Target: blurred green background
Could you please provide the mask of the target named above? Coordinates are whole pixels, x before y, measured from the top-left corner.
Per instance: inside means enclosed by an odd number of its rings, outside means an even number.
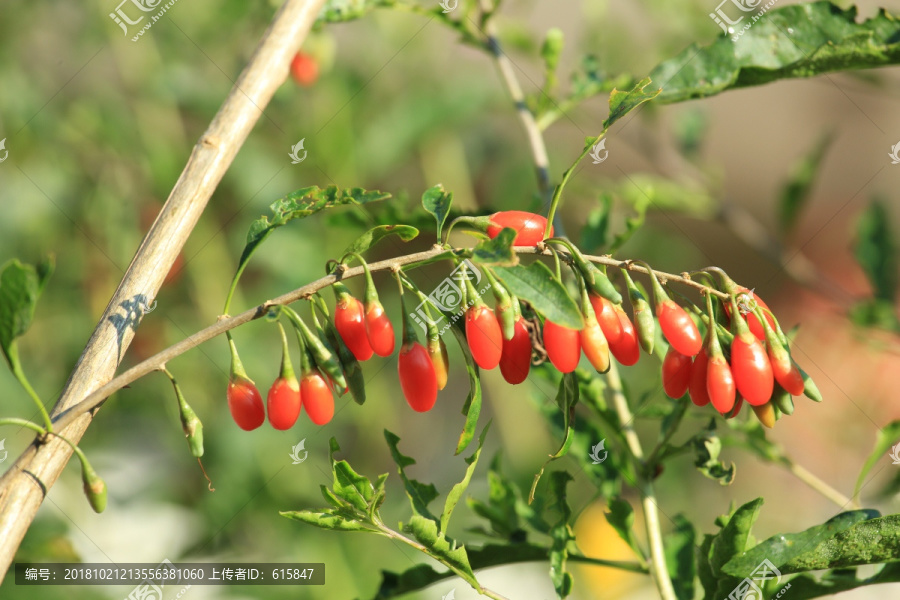
[[[797,346],[827,399],[821,406],[799,400],[796,418],[782,420],[772,435],[796,460],[848,495],[879,426],[900,415],[895,386],[900,361],[896,336],[854,326],[845,316],[850,305],[871,291],[853,256],[855,223],[874,195],[886,199],[887,219],[897,231],[900,170],[885,155],[900,138],[900,71],[892,69],[784,82],[675,106],[647,106],[609,132],[609,159],[599,166],[584,162],[568,189],[561,219],[574,240],[605,190],[614,197],[613,232],[618,232],[643,195],[661,206],[618,255],[646,259],[659,269],[681,272],[716,263],[767,300],[788,328],[802,321]],[[51,251],[59,263],[20,351],[27,371],[42,398],[55,400],[128,263],[205,128],[236,79],[279,3],[181,0],[136,43],[108,18],[115,4],[6,1],[0,11],[0,132],[10,156],[0,167],[0,262],[15,256],[30,262]],[[183,259],[142,324],[122,366],[127,367],[213,322],[219,313],[250,221],[265,213],[270,202],[305,185],[359,186],[394,193],[390,206],[340,209],[280,229],[255,257],[242,281],[234,312],[313,280],[371,220],[411,215],[423,190],[439,182],[454,193],[456,210],[540,208],[526,138],[487,55],[459,44],[454,33],[417,15],[378,11],[366,19],[314,32],[303,48],[321,62],[321,78],[310,88],[284,83],[236,158],[183,251]],[[193,587],[187,598],[369,598],[377,589],[380,569],[403,571],[422,559],[410,550],[373,536],[334,534],[287,521],[276,512],[322,505],[318,486],[330,483],[327,440],[334,435],[354,467],[369,476],[390,471],[387,522],[406,519],[409,511],[382,433],[387,428],[402,437],[401,448],[419,461],[412,473],[445,493],[464,473],[465,462],[453,457],[467,385],[459,354],[451,345],[452,380],[429,415],[412,414],[398,390],[395,357],[365,363],[369,401],[361,408],[344,397],[331,424],[317,429],[305,417],[289,432],[237,430],[224,403],[229,360],[224,340],[213,341],[169,363],[206,428],[205,468],[216,491],[211,492],[184,442],[170,385],[161,374],[146,377],[110,399],[81,443],[110,488],[109,508],[96,516],[83,498],[77,466],[71,465],[50,492],[16,559],[20,561],[152,562],[171,561],[325,562],[326,587]],[[538,48],[548,26],[561,27],[567,39],[560,71],[563,88],[584,54],[593,54],[604,73],[642,75],[692,42],[709,42],[718,34],[708,0],[506,2],[497,25],[528,94],[543,84]],[[661,512],[684,512],[707,532],[729,503],[767,496],[756,536],[814,525],[838,511],[779,468],[761,464],[738,448],[725,455],[739,464],[737,483],[727,489],[700,477],[686,457],[658,481]],[[556,390],[537,376],[513,389],[495,372],[486,373],[483,423],[494,420],[485,456],[502,450],[506,469],[526,490],[544,458],[558,447],[535,406],[551,402]],[[597,133],[608,106],[604,94],[579,106],[545,133],[555,180],[578,154],[585,136]],[[778,234],[777,200],[796,165],[828,131],[832,136],[803,212],[789,236]],[[572,490],[572,507],[585,509],[577,529],[582,552],[603,558],[632,558],[606,524],[585,475],[579,472]],[[256,321],[234,333],[245,365],[263,392],[277,374],[280,346],[272,325]],[[553,598],[546,565],[531,564],[488,571],[481,581],[513,598]],[[654,596],[643,581],[598,569],[576,568],[576,599]],[[0,588],[2,598],[122,598],[131,587],[15,587],[11,571]],[[725,202],[787,249],[773,261],[766,238],[754,248],[717,214]],[[652,359],[625,371],[634,396],[664,403]],[[7,369],[0,369],[3,414],[32,418],[33,408]],[[782,266],[799,261],[828,282],[813,292],[795,283]],[[457,600],[477,597],[463,582],[451,580],[409,597],[438,600],[455,587]],[[0,433],[12,458],[31,442],[32,434],[6,427]],[[430,247],[431,233],[401,248],[385,242],[372,258]],[[900,511],[896,496],[866,499],[885,513]],[[425,290],[446,272],[440,267],[414,275]],[[292,166],[287,152],[303,138],[308,160]],[[293,466],[288,453],[305,438],[309,460]],[[463,508],[454,527],[459,535],[475,519]],[[845,598],[883,597],[884,587],[845,594]],[[399,329],[397,298],[386,291],[384,300]],[[485,480],[477,474],[469,494],[484,497]],[[874,14],[876,3],[861,2],[863,16]],[[892,477],[888,460],[876,479]]]

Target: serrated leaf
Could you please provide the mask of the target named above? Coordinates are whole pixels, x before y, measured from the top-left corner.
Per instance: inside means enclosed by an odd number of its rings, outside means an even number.
[[[604,192],[598,201],[598,206],[591,210],[581,231],[581,246],[583,251],[588,252],[594,252],[600,250],[606,245],[609,233],[610,221],[612,209],[612,197],[609,193]]]
[[[359,511],[366,512],[374,496],[374,488],[368,478],[356,473],[346,460],[335,461],[334,455],[341,450],[335,438],[330,439],[330,452],[333,474],[333,483],[332,488],[335,496],[347,502]]]
[[[663,544],[668,571],[671,577],[676,596],[680,600],[694,600],[694,581],[696,574],[696,565],[694,551],[696,533],[692,524],[681,514],[675,516],[673,520],[675,527],[673,531],[664,536]]]
[[[553,501],[552,507],[559,513],[559,518],[553,526],[550,532],[552,543],[550,551],[550,576],[558,596],[562,599],[571,594],[573,583],[572,575],[567,570],[568,544],[576,538],[569,522],[571,518],[571,510],[568,505],[566,488],[569,482],[575,480],[567,471],[558,471],[551,474],[550,490]]]
[[[859,510],[842,513],[822,524],[812,527],[800,533],[775,535],[743,553],[739,553],[722,566],[722,571],[737,577],[744,577],[766,558],[784,574],[828,568],[880,562],[897,559],[900,546],[900,515],[880,518],[876,510]]]
[[[574,408],[579,399],[579,388],[575,373],[565,373],[560,381],[555,403],[563,415],[563,429],[565,437],[559,449],[546,460],[534,478],[529,496],[529,502],[533,502],[537,486],[547,465],[567,454],[574,440],[574,433],[571,425],[574,418]]]
[[[352,516],[346,515],[345,512],[339,509],[327,509],[319,511],[306,510],[298,511],[280,511],[279,514],[289,519],[298,521],[324,529],[343,531],[354,531],[376,533],[380,533],[375,529],[357,520]]]
[[[857,226],[856,244],[854,249],[855,257],[866,274],[873,288],[875,298],[893,303],[897,296],[898,273],[898,248],[890,227],[890,216],[882,203],[875,200],[861,217]]]
[[[422,197],[422,204],[425,210],[434,216],[437,224],[437,231],[436,231],[438,243],[440,243],[442,238],[442,230],[445,222],[449,214],[452,203],[452,192],[446,193],[441,183],[425,191]]]
[[[482,241],[476,245],[472,252],[472,261],[479,264],[494,266],[510,267],[518,264],[519,261],[518,256],[512,249],[512,245],[517,235],[515,230],[511,228],[505,227],[492,239]]]
[[[374,190],[370,191],[359,188],[340,189],[333,185],[322,189],[315,185],[295,191],[269,205],[272,217],[264,216],[251,223],[234,278],[233,283],[239,278],[253,253],[274,230],[295,219],[303,218],[329,208],[345,205],[360,205],[389,198],[390,194]]]
[[[438,497],[439,493],[433,484],[424,484],[408,477],[405,471],[406,467],[417,464],[414,459],[401,453],[398,447],[400,439],[397,435],[385,429],[384,434],[390,449],[393,460],[398,465],[399,473],[404,484],[405,489],[415,515],[420,515],[437,524],[441,522],[428,510],[428,504]]]
[[[461,454],[468,446],[474,437],[482,405],[482,392],[478,366],[474,361],[463,331],[460,327],[451,326],[452,331],[456,337],[466,364],[466,368],[469,379],[470,389],[466,400],[462,408],[462,414],[466,417],[463,429],[458,440],[455,456]]]
[[[900,62],[900,27],[895,17],[883,10],[873,18],[857,24],[857,8],[844,10],[827,1],[784,6],[768,10],[734,41],[734,36],[757,14],[737,12],[730,3],[724,8],[730,19],[743,18],[735,27],[735,34],[719,37],[711,44],[704,46],[693,44],[677,55],[654,68],[649,76],[664,87],[658,101],[669,103],[714,95],[729,89],[760,85],[780,79],[810,77],[826,72],[873,68]]]
[[[384,238],[394,235],[398,236],[402,241],[407,242],[418,236],[419,230],[414,227],[403,225],[381,225],[367,231],[344,250],[343,255],[354,253],[362,253],[368,250]]]
[[[451,567],[459,576],[478,589],[480,588],[469,562],[465,547],[461,546],[455,547],[438,529],[437,522],[417,514],[412,516],[408,524],[408,528],[413,534],[416,540],[428,549],[429,553]]]
[[[633,509],[628,501],[620,497],[615,497],[610,499],[607,506],[608,510],[604,515],[607,521],[613,528],[622,540],[625,541],[638,556],[645,556],[645,555],[638,542],[634,532],[634,514]]]
[[[488,502],[486,503],[471,497],[467,498],[467,504],[474,513],[486,519],[490,522],[493,533],[505,539],[511,539],[515,536],[520,536],[525,533],[521,530],[517,507],[521,499],[516,486],[504,476],[501,469],[501,456],[498,452],[493,459],[489,468],[487,476],[488,484]]]
[[[733,462],[727,466],[719,460],[722,444],[720,438],[711,431],[705,431],[694,438],[691,442],[695,452],[695,467],[708,478],[718,481],[722,485],[730,485],[734,480],[736,468]]]
[[[653,89],[646,91],[645,90],[651,83],[651,79],[657,79],[651,76],[643,79],[635,84],[633,88],[627,91],[621,91],[613,89],[609,98],[609,114],[607,118],[604,122],[604,130],[608,130],[615,122],[643,103],[653,99],[659,95],[662,90],[661,88]],[[592,146],[596,139],[589,144]]]
[[[29,264],[24,264],[17,259],[6,261],[0,273],[0,347],[10,366],[14,370],[18,368],[18,356],[14,346],[15,340],[28,330],[33,320],[37,302],[53,270],[54,264],[52,258],[47,258],[36,267]]]
[[[535,310],[548,319],[561,326],[573,329],[581,330],[584,325],[583,318],[578,306],[560,282],[556,280],[549,268],[543,262],[535,262],[526,267],[519,265],[512,267],[496,267],[494,272],[510,292],[522,300],[529,302]]]
[[[710,558],[710,567],[714,576],[719,577],[723,575],[723,566],[733,558],[743,553],[747,548],[751,527],[758,517],[760,509],[764,501],[761,497],[740,506],[731,517],[728,522],[716,536],[712,542]],[[747,575],[739,575],[743,577]]]
[[[466,459],[468,466],[463,480],[453,486],[447,496],[442,514],[440,520],[440,531],[446,533],[451,515],[459,501],[467,489],[478,462],[486,435],[490,427],[490,421],[485,427],[480,435],[478,444],[475,451],[470,457]]]
[[[875,446],[865,462],[858,477],[854,490],[853,496],[857,497],[864,483],[865,478],[877,462],[883,458],[890,458],[889,452],[896,443],[898,459],[900,457],[900,420],[895,420],[890,423],[877,432]]]
[[[810,151],[799,161],[794,165],[789,179],[784,185],[781,191],[779,203],[779,224],[783,234],[792,230],[800,213],[810,197],[813,185],[817,177],[826,152],[830,146],[834,135],[830,133],[821,137]]]

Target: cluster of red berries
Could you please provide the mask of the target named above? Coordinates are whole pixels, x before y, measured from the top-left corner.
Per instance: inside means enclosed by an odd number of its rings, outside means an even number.
[[[765,303],[754,294],[725,278],[724,313],[719,320],[730,323],[732,332],[719,323],[712,309],[712,287],[707,295],[708,316],[697,310],[707,329],[705,342],[693,317],[670,297],[649,267],[655,301],[653,310],[626,270],[622,269],[634,316],[633,322],[622,306],[622,297],[603,272],[585,259],[566,239],[544,239],[546,218],[522,211],[505,211],[487,217],[463,218],[493,239],[506,227],[516,231],[512,246],[565,245],[581,292],[582,328],[575,329],[544,319],[541,344],[551,364],[562,373],[574,372],[583,353],[593,367],[601,374],[610,368],[610,354],[624,366],[637,364],[642,350],[653,352],[656,322],[669,346],[662,367],[663,390],[673,399],[688,395],[698,407],[710,404],[725,417],[735,417],[745,399],[765,426],[771,427],[780,413],[793,413],[792,395],[806,394],[817,401],[821,399],[813,383],[792,361],[786,338]],[[320,297],[314,302],[326,317],[327,330],[320,326],[313,309],[315,334],[291,308],[281,307],[297,331],[301,347],[301,381],[294,377],[282,328],[283,358],[281,374],[269,391],[267,405],[269,421],[278,430],[292,427],[304,407],[314,424],[329,423],[334,413],[334,392],[346,393],[345,362],[338,358],[349,353],[356,362],[392,355],[395,348],[395,331],[382,305],[366,263],[354,254],[362,262],[366,279],[365,303],[354,297],[340,281],[333,284],[336,301],[333,324]],[[521,384],[528,376],[534,352],[532,331],[519,303],[487,268],[483,269],[497,302],[492,310],[487,306],[462,267],[466,344],[475,364],[487,371],[498,367],[508,384]],[[427,327],[427,346],[419,342],[403,293],[403,334],[398,360],[399,381],[405,398],[412,409],[422,413],[435,406],[438,391],[446,386],[449,368],[447,350],[431,318]],[[228,398],[234,420],[244,429],[254,429],[263,423],[266,413],[258,390],[244,373],[232,342],[233,366]],[[418,295],[426,306],[430,301],[399,271],[397,281]]]

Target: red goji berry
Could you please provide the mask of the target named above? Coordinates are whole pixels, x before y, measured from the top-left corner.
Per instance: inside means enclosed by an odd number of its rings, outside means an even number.
[[[398,361],[398,372],[402,390],[405,398],[412,409],[418,412],[425,412],[431,409],[435,404],[438,390],[437,378],[433,362],[425,348],[418,342],[404,342],[400,350]]]
[[[707,364],[707,375],[706,388],[707,394],[714,408],[722,414],[726,414],[734,408],[736,400],[736,389],[734,377],[732,371],[724,357],[720,356],[709,357]]]
[[[530,336],[524,324],[524,318],[520,316],[515,323],[514,336],[509,340],[504,339],[502,352],[499,366],[502,375],[507,382],[514,385],[521,383],[527,378],[531,366],[532,344]]]
[[[253,382],[235,374],[229,383],[227,394],[229,409],[236,424],[243,429],[247,431],[258,428],[265,420],[265,411],[260,393]]]
[[[547,319],[544,325],[543,336],[544,347],[551,362],[561,373],[568,373],[574,371],[579,361],[581,352],[580,332],[574,329],[570,329],[556,324]]]
[[[302,377],[300,382],[302,402],[302,406],[313,423],[317,425],[327,424],[334,416],[334,398],[331,388],[326,380],[317,369],[313,369]]]
[[[291,74],[296,83],[305,87],[310,86],[316,82],[319,74],[319,69],[317,61],[311,56],[302,52],[298,52],[292,60],[290,67]]]
[[[692,402],[697,406],[704,406],[710,403],[710,397],[707,390],[708,356],[705,349],[701,349],[697,356],[695,357],[691,368],[691,372],[689,382],[689,392]]]
[[[696,325],[693,320],[683,308],[671,300],[664,300],[656,305],[656,315],[659,321],[662,332],[667,341],[680,353],[687,356],[695,356],[702,347],[702,338]]]
[[[391,355],[395,347],[395,337],[393,327],[390,320],[385,313],[383,307],[379,301],[375,301],[368,304],[365,309],[365,321],[368,340],[374,353],[382,357],[386,357]]]
[[[367,332],[363,306],[361,302],[347,292],[345,287],[336,282],[333,289],[337,297],[334,318],[334,325],[344,343],[358,361],[365,361],[372,357],[374,351],[369,341]]]
[[[294,376],[289,378],[283,377],[277,378],[269,390],[267,398],[267,411],[270,424],[277,430],[287,430],[294,425],[301,411],[301,397],[300,384]]]
[[[498,212],[492,215],[487,230],[488,237],[492,239],[496,237],[504,227],[513,228],[517,233],[512,246],[534,246],[543,240],[547,221],[545,217],[525,211],[514,210]],[[551,225],[549,237],[553,237],[553,229]]]
[[[493,311],[484,304],[476,304],[468,309],[466,313],[466,336],[469,348],[476,363],[483,369],[489,370],[498,366],[502,355],[503,339],[501,328]]]
[[[662,375],[664,391],[671,398],[676,399],[680,398],[687,393],[690,379],[692,362],[691,357],[680,353],[674,346],[670,345],[663,362],[662,367]]]

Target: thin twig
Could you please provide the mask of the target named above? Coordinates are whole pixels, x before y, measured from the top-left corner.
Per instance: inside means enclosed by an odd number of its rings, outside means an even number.
[[[628,406],[615,362],[613,360],[606,375],[615,408],[620,420],[622,431],[634,461],[638,487],[641,494],[644,517],[651,556],[651,574],[656,584],[662,600],[678,600],[667,569],[657,504],[652,483],[645,472],[645,466],[643,462],[643,452],[640,441],[633,427],[633,417]]]
[[[782,462],[790,471],[794,475],[799,479],[844,510],[849,507],[854,510],[861,508],[856,499],[852,499],[847,497],[801,465],[795,463],[787,457],[782,457]]]
[[[286,79],[291,58],[298,51],[325,0],[286,0],[263,35],[253,55],[209,126],[196,144],[184,169],[156,220],[141,245],[88,342],[53,412],[56,417],[113,377],[123,354],[130,344],[137,322],[132,317],[135,307],[153,299],[221,179],[275,92]],[[0,491],[0,579],[5,575],[17,549],[49,488],[53,485],[72,454],[71,448],[53,438],[45,444],[32,444],[9,469],[3,478],[7,483]],[[91,415],[81,414],[77,420],[71,419],[65,436],[76,444],[91,422]]]

